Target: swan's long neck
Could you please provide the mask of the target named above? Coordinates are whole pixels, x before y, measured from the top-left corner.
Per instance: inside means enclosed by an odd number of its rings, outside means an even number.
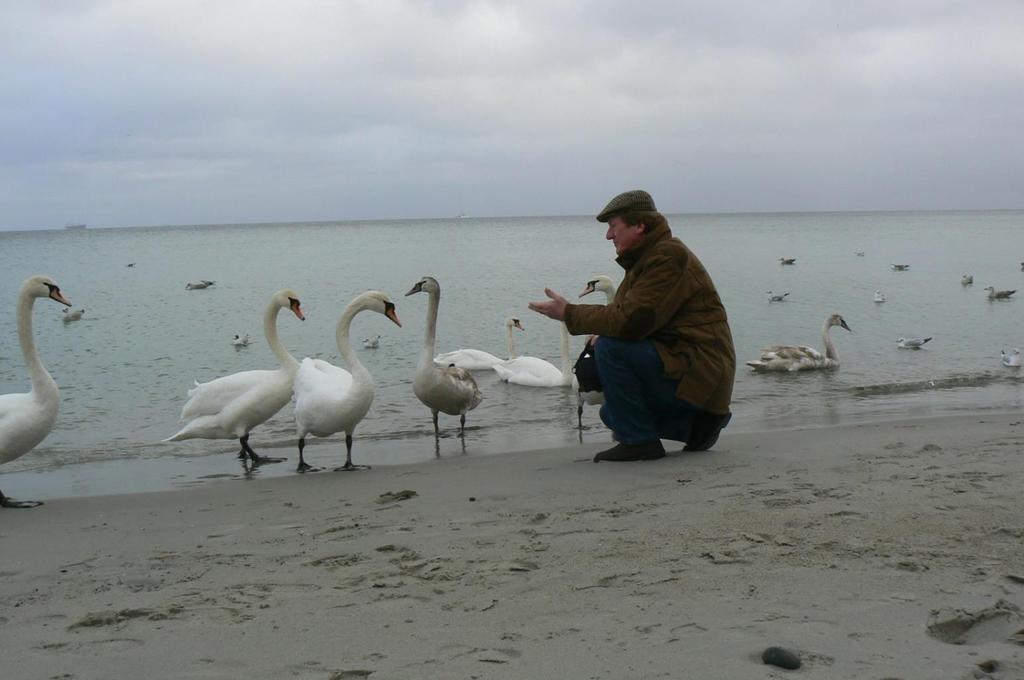
[[[570,335],[564,322],[560,323],[561,337],[561,353],[563,382],[566,384],[571,384],[572,378],[572,363],[570,353]]]
[[[354,315],[366,308],[357,302],[352,302],[345,310],[339,319],[336,329],[336,341],[341,356],[347,365],[354,378],[358,380],[364,380],[369,377],[369,373],[359,360],[357,355],[351,346],[350,339],[350,328]]]
[[[507,355],[508,359],[512,359],[517,356],[514,339],[514,327],[511,323],[506,325],[507,335]]]
[[[606,297],[606,304],[611,304],[614,300],[617,291],[614,286],[610,286],[604,290]]]
[[[265,337],[270,348],[283,368],[294,371],[298,369],[298,362],[287,350],[280,341],[277,329],[277,318],[281,308],[277,303],[272,301],[266,309],[264,316],[263,322]]]
[[[19,296],[17,306],[17,325],[19,342],[26,366],[29,371],[33,393],[37,394],[57,396],[58,391],[57,385],[41,362],[34,340],[32,322],[32,311],[35,298],[28,291],[23,289]]]
[[[424,348],[421,361],[430,364],[434,355],[436,340],[436,331],[440,297],[440,291],[428,291],[429,300],[426,323],[426,331],[424,341]]]
[[[831,325],[827,319],[822,328],[822,336],[826,357],[834,361],[838,361],[838,357],[836,349],[829,332]]]

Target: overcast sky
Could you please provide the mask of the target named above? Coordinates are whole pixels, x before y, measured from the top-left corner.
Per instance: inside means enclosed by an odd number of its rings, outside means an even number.
[[[0,229],[59,227],[70,221],[107,226],[495,215],[595,214],[619,190],[648,188],[664,212],[1024,208],[1024,1],[916,0],[581,1],[203,0],[5,0],[0,6]]]

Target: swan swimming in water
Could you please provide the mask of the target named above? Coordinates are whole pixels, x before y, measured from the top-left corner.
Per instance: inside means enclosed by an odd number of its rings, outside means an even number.
[[[243,338],[236,334],[232,341],[232,345],[237,348],[247,347],[250,343],[250,334],[245,334]]]
[[[984,288],[984,290],[988,292],[988,300],[1005,300],[1010,298],[1017,290],[996,290],[991,286]]]
[[[298,437],[299,461],[298,472],[312,469],[302,458],[306,435],[325,437],[340,432],[345,432],[346,463],[337,470],[349,471],[367,468],[352,464],[352,448],[355,429],[368,412],[374,398],[375,390],[373,378],[352,349],[349,337],[352,320],[360,312],[368,310],[381,313],[401,328],[394,304],[386,294],[378,291],[368,291],[356,297],[346,308],[339,319],[336,329],[336,340],[340,355],[351,370],[346,370],[322,360],[309,358],[303,359],[296,374],[294,384],[295,405],[294,411]]]
[[[366,349],[378,349],[381,337],[383,337],[380,334],[371,339],[367,337],[363,339],[363,347]]]
[[[62,322],[67,323],[73,322],[81,320],[86,310],[85,309],[81,309],[73,311],[69,308],[63,310]]]
[[[874,303],[886,303],[886,296],[879,290],[874,291]]]
[[[974,275],[964,274],[960,281],[962,286],[967,286],[972,285],[974,281],[973,276]]]
[[[202,290],[214,285],[215,283],[214,281],[204,280],[200,280],[195,282],[188,282],[186,285],[186,290]]]
[[[892,271],[905,271],[909,270],[910,266],[909,264],[891,264]]]
[[[1011,353],[1008,353],[1001,351],[1001,360],[1003,365],[1007,367],[1021,367],[1021,353],[1019,349],[1014,348]]]
[[[784,302],[786,298],[791,293],[787,292],[782,294],[775,294],[770,290],[765,292],[769,297],[769,303],[778,302]]]
[[[562,369],[558,368],[548,361],[534,357],[526,356],[521,356],[494,366],[493,369],[503,381],[513,384],[531,387],[563,387],[572,385],[573,379],[571,359],[569,352],[569,333],[564,323],[559,322],[561,334],[561,355]]]
[[[779,261],[781,265],[795,265],[796,258],[792,258],[780,257]]]
[[[40,360],[32,332],[32,309],[36,298],[48,298],[68,307],[72,304],[63,295],[54,279],[36,274],[23,282],[17,300],[17,331],[20,347],[30,376],[31,390],[27,393],[13,393],[0,395],[0,464],[12,461],[30,451],[50,433],[58,416],[60,398],[58,386]],[[16,501],[6,496],[0,490],[0,507],[17,508],[29,508],[41,505],[41,501]]]
[[[839,364],[838,355],[829,333],[830,327],[837,326],[852,332],[842,316],[833,313],[825,321],[822,328],[822,338],[825,349],[824,355],[809,346],[772,346],[762,349],[760,359],[746,362],[756,372],[774,372],[837,368]]]
[[[515,346],[513,329],[524,330],[519,318],[508,318],[505,323],[507,350],[507,359],[501,359],[489,353],[474,349],[461,349],[437,355],[434,359],[434,363],[443,366],[453,366],[470,371],[485,370],[491,370],[494,366],[515,358],[517,354]]]
[[[436,330],[440,296],[440,286],[436,279],[426,275],[407,292],[406,297],[421,292],[428,293],[429,299],[424,344],[413,382],[413,390],[418,399],[432,411],[435,436],[439,436],[438,412],[460,416],[460,435],[464,436],[466,413],[479,405],[483,396],[471,374],[464,369],[452,366],[440,367],[433,362],[436,342]]]
[[[897,348],[906,349],[918,350],[922,348],[924,344],[928,343],[933,337],[917,338],[904,338],[902,337],[897,340]]]
[[[209,439],[238,439],[241,446],[239,459],[249,458],[253,464],[276,462],[284,460],[259,456],[248,444],[250,431],[272,417],[291,400],[294,376],[299,366],[298,362],[280,342],[277,329],[277,319],[280,309],[290,309],[299,320],[306,320],[298,296],[295,292],[286,289],[277,292],[271,297],[263,316],[264,335],[270,348],[280,362],[280,368],[273,370],[253,370],[236,373],[203,383],[196,383],[188,392],[188,400],[182,409],[181,420],[188,422],[181,430],[164,441],[177,441],[196,438]]]

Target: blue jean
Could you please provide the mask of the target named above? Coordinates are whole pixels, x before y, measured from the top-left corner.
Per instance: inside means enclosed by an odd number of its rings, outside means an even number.
[[[652,342],[647,340],[633,341],[601,336],[596,345],[595,356],[605,400],[600,410],[600,418],[612,431],[616,440],[626,444],[641,444],[663,439],[687,442],[697,408],[689,403],[676,397],[678,382],[665,376],[663,364]]]

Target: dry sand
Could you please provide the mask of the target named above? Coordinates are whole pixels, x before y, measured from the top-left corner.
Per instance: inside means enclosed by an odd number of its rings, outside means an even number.
[[[33,510],[0,510],[0,676],[5,680],[38,679],[417,678],[902,678],[1024,678],[1024,533],[1024,427],[1019,416],[979,416],[723,436],[716,451],[630,464],[590,463],[596,445],[374,469],[215,484],[185,491],[57,500]],[[762,664],[760,654],[770,644],[796,649],[805,666],[790,672]],[[405,489],[416,493],[407,499],[380,496]]]

